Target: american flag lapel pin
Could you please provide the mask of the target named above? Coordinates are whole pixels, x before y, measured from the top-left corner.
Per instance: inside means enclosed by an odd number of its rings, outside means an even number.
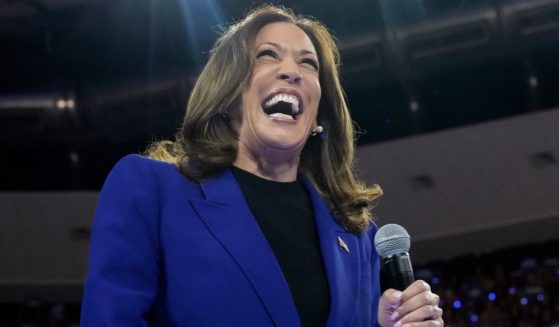
[[[345,242],[344,242],[342,238],[338,236],[338,241],[341,248],[345,250],[345,251],[349,253],[350,252],[349,248]]]

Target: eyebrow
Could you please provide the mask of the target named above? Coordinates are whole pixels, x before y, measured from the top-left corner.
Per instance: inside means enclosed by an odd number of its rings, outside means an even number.
[[[280,45],[276,43],[272,42],[265,42],[258,47],[260,47],[265,44],[270,45],[278,49],[279,50],[283,50],[283,47]],[[318,55],[313,51],[306,49],[304,49],[299,51],[299,54],[304,55],[310,54],[316,56]]]

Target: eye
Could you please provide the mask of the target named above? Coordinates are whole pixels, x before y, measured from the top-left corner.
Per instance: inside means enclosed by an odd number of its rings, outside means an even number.
[[[276,52],[270,49],[266,49],[257,53],[256,58],[267,57],[265,56],[270,57],[276,59],[278,58],[278,56]]]
[[[302,60],[301,63],[310,65],[311,66],[316,70],[318,71],[319,69],[319,65],[317,61],[311,58],[306,58]]]

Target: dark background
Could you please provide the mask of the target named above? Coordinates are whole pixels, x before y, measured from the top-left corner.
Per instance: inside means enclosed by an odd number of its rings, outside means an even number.
[[[380,183],[385,191],[377,222],[399,222],[413,235],[412,258],[429,257],[439,260],[415,266],[417,276],[429,282],[440,297],[447,324],[454,326],[556,326],[559,319],[559,279],[557,195],[557,118],[542,122],[542,117],[554,117],[559,104],[559,0],[278,0],[272,1],[323,21],[337,38],[342,55],[342,80],[354,119],[360,130],[357,142],[361,149],[370,182]],[[190,90],[219,32],[264,1],[232,0],[0,0],[0,326],[77,326],[87,258],[90,224],[98,191],[111,167],[125,154],[142,152],[152,141],[171,138],[181,123]]]
[[[142,151],[152,141],[172,137],[181,122],[190,88],[220,30],[263,2],[239,0],[169,0],[159,1],[137,0],[1,0],[0,6],[0,190],[98,190],[113,163],[125,154]],[[442,0],[318,1],[274,1],[323,21],[338,38],[343,60],[342,77],[354,119],[362,131],[358,139],[360,145],[425,133],[552,108],[559,104],[559,1],[466,1]]]

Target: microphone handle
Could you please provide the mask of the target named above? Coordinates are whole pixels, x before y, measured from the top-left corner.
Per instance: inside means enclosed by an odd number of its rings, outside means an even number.
[[[403,252],[386,257],[382,259],[385,273],[388,280],[389,286],[394,289],[402,291],[415,281],[409,253]]]

